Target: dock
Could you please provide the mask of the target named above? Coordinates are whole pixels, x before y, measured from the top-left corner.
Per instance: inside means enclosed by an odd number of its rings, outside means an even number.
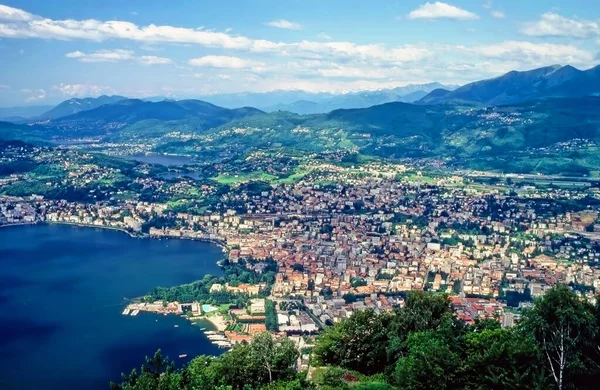
[[[131,309],[127,308],[122,312],[122,315],[128,315],[130,314],[130,310]]]
[[[140,310],[136,309],[131,312],[131,316],[135,316],[139,314]]]

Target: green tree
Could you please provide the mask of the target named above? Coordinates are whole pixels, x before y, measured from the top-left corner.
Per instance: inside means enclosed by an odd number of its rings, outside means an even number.
[[[453,321],[453,314],[447,294],[434,294],[421,291],[412,291],[407,294],[405,307],[401,309],[397,309],[392,317],[389,333],[388,353],[392,362],[394,362],[406,353],[407,347],[405,343],[411,333],[432,330],[437,330],[446,325],[448,332],[460,331],[462,327],[457,322],[455,328],[452,327]],[[389,368],[393,369],[393,364]]]
[[[464,376],[467,387],[474,388],[497,389],[533,389],[546,387],[546,375],[538,348],[532,335],[528,334],[517,328],[500,329],[498,322],[494,321],[496,325],[486,321],[478,329],[476,324],[471,332],[466,333],[464,347]]]
[[[460,358],[458,354],[452,350],[450,344],[442,337],[434,331],[425,331],[410,334],[406,342],[408,351],[407,356],[399,359],[396,366],[395,375],[396,382],[404,389],[438,389],[463,388],[459,374],[460,364]]]
[[[593,365],[589,352],[592,343],[598,335],[598,325],[596,321],[594,308],[588,303],[579,299],[567,286],[560,284],[552,288],[542,297],[537,300],[532,309],[524,313],[522,324],[523,330],[532,334],[540,347],[548,370],[558,389],[573,387],[577,380],[591,373]]]
[[[315,356],[321,364],[336,365],[370,375],[381,371],[387,364],[388,325],[390,320],[390,314],[376,314],[372,309],[354,312],[350,318],[345,319],[326,329],[317,341],[314,351]]]
[[[263,368],[267,375],[269,384],[277,379],[286,379],[292,377],[295,372],[295,367],[299,354],[294,344],[287,338],[280,343],[276,343],[269,332],[265,332],[259,334],[254,337],[250,345],[250,355],[253,360]]]

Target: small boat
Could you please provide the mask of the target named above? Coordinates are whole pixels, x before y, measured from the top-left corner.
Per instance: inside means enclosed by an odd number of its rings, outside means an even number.
[[[178,325],[174,325],[175,328],[178,328],[180,326]]]
[[[187,357],[187,354],[181,354],[180,353],[179,358],[183,358]]]

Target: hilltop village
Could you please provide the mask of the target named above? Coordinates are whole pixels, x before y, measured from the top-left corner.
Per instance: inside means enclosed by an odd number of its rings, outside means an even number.
[[[479,318],[493,318],[510,327],[518,320],[520,310],[557,283],[567,284],[594,302],[596,289],[600,286],[600,254],[599,189],[587,183],[583,186],[538,186],[529,182],[515,183],[510,178],[491,184],[481,184],[464,175],[428,176],[414,167],[383,163],[371,163],[356,167],[328,166],[327,174],[316,171],[293,183],[268,184],[259,180],[237,183],[230,192],[221,193],[202,213],[176,212],[172,204],[131,199],[89,202],[49,200],[41,196],[0,196],[0,225],[46,222],[117,228],[137,237],[198,239],[212,241],[222,246],[228,264],[240,264],[254,275],[262,275],[269,261],[276,264],[273,280],[253,284],[215,280],[206,285],[209,295],[224,293],[249,297],[242,308],[217,302],[215,309],[225,320],[218,328],[227,335],[226,345],[266,329],[283,331],[289,334],[312,333],[361,309],[372,308],[378,312],[403,306],[403,293],[412,289],[449,293],[457,316],[469,324]],[[207,314],[202,308],[206,302],[157,301],[134,303],[130,309],[185,314],[193,321]],[[195,184],[192,179],[170,183],[146,177],[138,180],[144,191],[163,189],[172,193]],[[203,183],[195,187],[198,193],[216,194],[216,188]],[[275,324],[268,327],[270,314]],[[274,306],[271,314],[264,306]],[[95,174],[92,169],[82,174]]]

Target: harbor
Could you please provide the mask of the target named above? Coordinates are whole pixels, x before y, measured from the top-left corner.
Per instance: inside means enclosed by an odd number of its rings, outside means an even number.
[[[189,321],[191,325],[199,328],[199,329],[211,343],[219,348],[230,349],[232,345],[240,341],[230,339],[225,331],[227,324],[225,320],[221,314],[217,313],[218,308],[210,305],[201,305],[196,302],[189,304],[184,304],[176,302],[163,303],[161,300],[153,303],[145,302],[137,302],[131,303],[122,311],[122,315],[127,316],[136,316],[141,312],[166,315],[171,314],[179,315]],[[209,330],[205,327],[201,327],[204,322],[209,322],[215,330]],[[175,325],[176,328],[180,326]]]

